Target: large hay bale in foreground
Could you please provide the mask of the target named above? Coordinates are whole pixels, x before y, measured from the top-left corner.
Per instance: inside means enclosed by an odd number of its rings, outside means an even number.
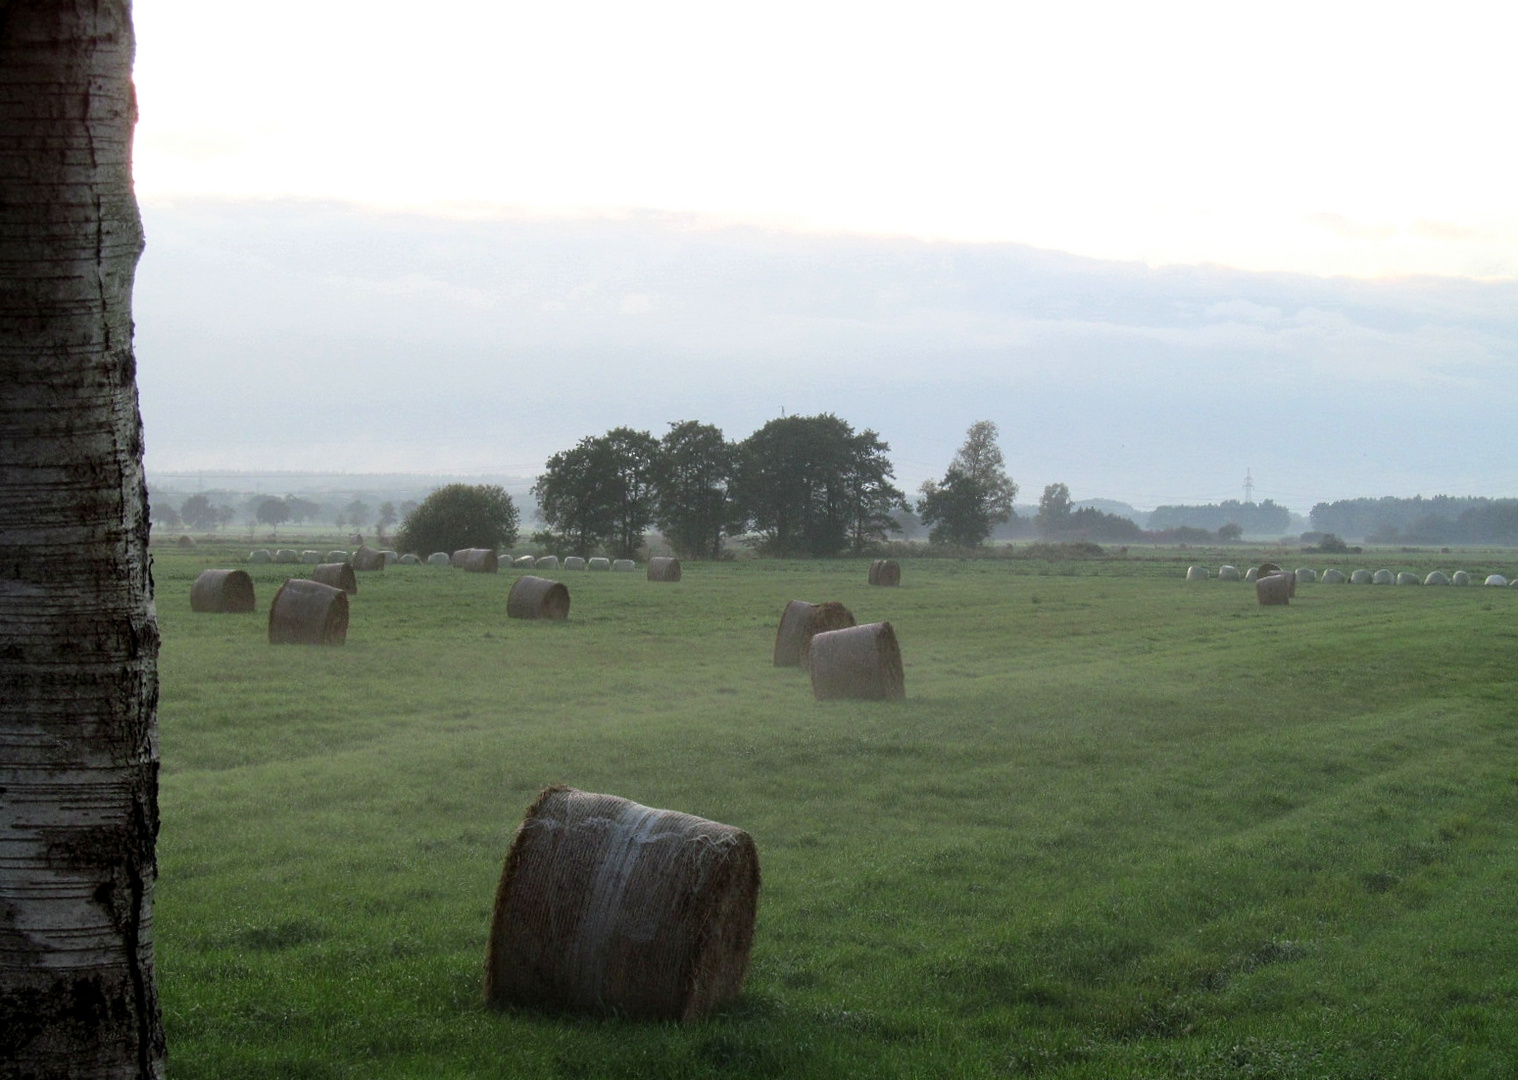
[[[507,601],[507,613],[509,618],[565,620],[570,609],[570,593],[562,583],[531,575],[522,575],[511,587]]]
[[[513,560],[512,567],[519,568],[532,569],[535,565],[535,560],[533,556],[529,555],[524,555]]]
[[[1353,571],[1350,577],[1350,583],[1358,585],[1367,585],[1373,583],[1373,576],[1369,570],[1361,568]]]
[[[793,599],[785,608],[777,630],[773,653],[773,666],[804,666],[812,639],[817,633],[856,626],[855,617],[843,604],[833,601],[817,604]]]
[[[739,995],[751,952],[760,876],[756,847],[750,835],[741,829],[674,811],[654,809],[620,798],[556,786],[543,791],[529,808],[506,857],[497,892],[487,951],[484,987],[486,1004],[659,1020],[695,1021]]]
[[[1501,574],[1492,574],[1487,576],[1484,582],[1485,586],[1503,587],[1507,587],[1508,583],[1507,579]]]
[[[1276,573],[1259,578],[1256,582],[1257,599],[1259,604],[1264,606],[1287,605],[1291,596],[1295,576],[1284,573]]]
[[[869,569],[868,584],[876,586],[899,586],[901,574],[900,564],[895,559],[878,559],[872,561]]]
[[[1433,571],[1428,574],[1424,580],[1424,585],[1429,586],[1446,586],[1450,585],[1450,578],[1442,572],[1438,571]]]
[[[1218,580],[1223,581],[1238,582],[1241,578],[1240,573],[1235,566],[1225,564],[1219,568],[1217,574]]]
[[[617,559],[612,564],[612,570],[616,572],[622,572],[635,571],[636,567],[636,562],[631,559]]]
[[[383,552],[365,547],[361,547],[352,554],[351,562],[355,571],[366,572],[383,571],[387,565]]]
[[[611,561],[605,557],[593,557],[588,560],[588,570],[593,571],[610,571],[611,567]]]
[[[552,555],[536,558],[534,565],[536,569],[555,570],[559,568],[559,561],[557,557]]]
[[[1395,575],[1388,569],[1383,568],[1376,571],[1372,578],[1372,584],[1379,585],[1389,585],[1395,583]]]
[[[270,564],[273,560],[273,556],[271,551],[267,549],[260,549],[251,552],[247,561],[252,564]]]
[[[342,645],[345,641],[349,618],[347,594],[341,589],[310,580],[295,578],[286,582],[276,594],[270,608],[268,632],[270,644],[299,644]]]
[[[426,561],[428,566],[451,567],[452,563],[450,554],[445,552],[435,552],[430,555]]]
[[[208,569],[201,572],[192,584],[191,595],[191,607],[194,612],[241,613],[254,611],[256,605],[253,581],[246,571],[238,569]]]
[[[1348,582],[1347,576],[1341,571],[1337,569],[1329,569],[1324,571],[1321,580],[1322,583],[1331,584],[1340,584]]]
[[[1398,573],[1396,577],[1396,584],[1401,585],[1420,585],[1423,581],[1417,574],[1410,572],[1404,571]]]
[[[1185,576],[1185,581],[1204,581],[1209,580],[1209,573],[1206,568],[1198,565],[1193,565],[1187,568]]]
[[[681,565],[679,559],[672,557],[654,557],[649,559],[647,566],[647,580],[655,582],[681,582]]]
[[[310,576],[312,580],[340,589],[349,595],[355,595],[358,591],[355,570],[351,563],[344,561],[321,564],[313,568]]]
[[[482,573],[499,573],[499,559],[494,549],[478,548],[461,549],[452,553],[451,562],[453,567],[469,572]]]
[[[568,556],[563,561],[563,566],[566,571],[570,570],[583,571],[586,569],[586,561],[583,557],[573,556]]]
[[[850,699],[895,700],[904,698],[904,675],[899,647],[890,622],[880,622],[819,633],[811,638],[809,652],[813,693],[816,700]]]
[[[1471,578],[1468,572],[1460,569],[1453,574],[1451,580],[1453,585],[1458,586],[1468,586],[1471,582]]]

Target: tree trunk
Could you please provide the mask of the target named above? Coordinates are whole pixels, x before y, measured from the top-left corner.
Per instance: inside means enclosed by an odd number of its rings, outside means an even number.
[[[157,823],[157,628],[152,608],[140,417],[136,400],[130,296],[143,239],[129,172],[135,107],[130,77],[133,46],[129,0],[0,0],[0,1077],[162,1077],[164,1048],[154,979],[151,928]]]

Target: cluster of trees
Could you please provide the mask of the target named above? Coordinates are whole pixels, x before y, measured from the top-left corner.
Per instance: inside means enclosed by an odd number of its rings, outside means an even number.
[[[1061,482],[1047,485],[1042,494],[1034,524],[1041,538],[1047,540],[1069,540],[1074,539],[1113,542],[1137,542],[1147,538],[1145,532],[1131,519],[1090,507],[1075,508],[1067,485]]]
[[[547,530],[533,539],[583,556],[599,549],[617,557],[629,557],[642,545],[645,531],[656,526],[677,554],[694,559],[719,559],[726,537],[755,532],[759,550],[778,556],[830,556],[847,550],[864,551],[898,527],[890,512],[906,503],[902,492],[893,486],[887,446],[873,430],[857,431],[836,415],[778,417],[739,443],[727,440],[719,428],[696,421],[674,422],[662,438],[621,426],[552,456],[532,489]]]
[[[1288,509],[1267,499],[1259,503],[1227,500],[1220,503],[1195,506],[1160,506],[1149,514],[1147,526],[1150,532],[1163,532],[1186,528],[1216,531],[1230,524],[1238,526],[1243,534],[1280,536],[1288,532],[1291,526],[1291,515]]]
[[[510,495],[498,485],[470,485],[455,483],[436,489],[423,500],[409,509],[396,536],[397,548],[423,556],[437,552],[452,552],[467,548],[509,548],[518,541],[518,511]]]
[[[1518,500],[1447,496],[1402,498],[1388,496],[1383,498],[1361,498],[1316,504],[1309,515],[1314,530],[1363,539],[1373,543],[1466,544],[1518,545]]]
[[[393,501],[382,501],[376,510],[357,497],[342,507],[332,507],[293,494],[280,497],[257,495],[245,500],[241,507],[249,525],[261,524],[277,530],[279,526],[288,523],[299,525],[325,516],[339,528],[362,529],[373,523],[380,536],[418,504],[404,503],[398,508]],[[186,528],[202,531],[215,531],[231,525],[238,517],[239,507],[230,502],[217,500],[214,494],[197,493],[186,498],[177,509],[170,504],[155,505],[151,514],[155,523],[171,529]]]

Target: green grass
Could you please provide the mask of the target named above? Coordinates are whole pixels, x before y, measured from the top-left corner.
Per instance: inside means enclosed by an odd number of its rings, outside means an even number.
[[[1418,1077],[1510,1077],[1518,1035],[1518,589],[1303,586],[1289,608],[1259,608],[1248,584],[1182,582],[1186,562],[1249,564],[1248,552],[1167,551],[1096,562],[914,560],[899,589],[869,589],[859,562],[686,564],[683,583],[659,586],[629,574],[560,573],[574,595],[568,624],[507,622],[504,597],[513,577],[404,566],[361,577],[346,646],[329,650],[265,644],[267,602],[292,567],[257,566],[258,615],[191,614],[189,581],[233,551],[158,552],[163,782],[156,934],[160,984],[174,1077]],[[479,999],[492,892],[513,830],[534,793],[557,781],[744,826],[758,842],[764,881],[752,968],[742,1001],[713,1020],[685,1027],[484,1011]],[[803,675],[768,662],[778,615],[791,598],[843,600],[862,621],[892,620],[907,664],[905,703],[814,703]],[[1338,561],[1292,556],[1299,565],[1512,570],[1498,553],[1382,553]]]

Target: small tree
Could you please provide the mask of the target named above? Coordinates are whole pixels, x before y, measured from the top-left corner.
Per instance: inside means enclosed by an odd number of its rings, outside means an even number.
[[[1069,531],[1072,508],[1072,501],[1068,486],[1060,481],[1046,486],[1041,497],[1035,523],[1040,535],[1047,538]]]
[[[402,522],[397,537],[397,547],[422,555],[440,551],[449,552],[465,548],[508,548],[516,543],[518,532],[517,510],[510,495],[498,485],[468,485],[459,483],[447,485],[432,492]]]
[[[977,546],[988,538],[994,526],[1012,520],[1017,487],[1005,470],[1003,457],[997,444],[998,430],[994,422],[987,420],[973,423],[941,482],[927,481],[921,486],[917,512],[930,529],[930,541],[968,547]]]
[[[354,499],[344,509],[345,516],[351,522],[355,529],[362,529],[370,519],[370,509],[361,499]]]
[[[192,529],[207,530],[214,528],[217,522],[216,508],[205,494],[195,494],[186,499],[180,508],[180,516],[185,526]]]
[[[385,536],[385,531],[398,520],[396,509],[394,503],[390,501],[385,501],[380,504],[375,523],[379,538],[383,543]]]
[[[264,498],[256,507],[256,517],[259,522],[270,526],[274,529],[290,519],[290,509],[288,504],[283,498]]]
[[[1229,522],[1218,528],[1217,533],[1219,541],[1227,543],[1234,543],[1239,541],[1243,534],[1243,527],[1236,522]]]

